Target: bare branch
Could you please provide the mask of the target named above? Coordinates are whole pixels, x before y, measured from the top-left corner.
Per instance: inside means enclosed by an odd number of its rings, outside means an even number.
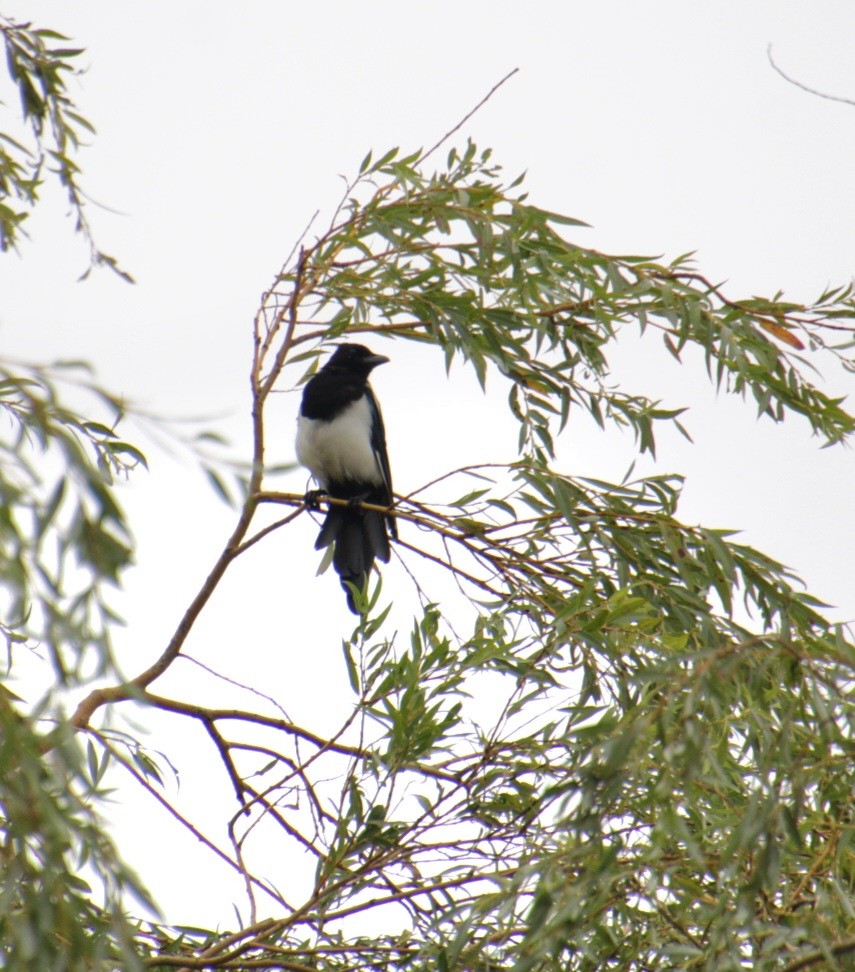
[[[820,98],[850,105],[855,106],[855,100],[821,92],[806,85],[796,80],[785,73],[774,60],[772,54],[772,47],[771,43],[767,47],[767,57],[773,69],[783,78],[789,83],[804,91]]]
[[[519,71],[519,68],[514,68],[490,89],[490,90],[472,110],[468,113],[436,143],[419,158],[417,164],[421,164],[435,151],[440,147],[468,121],[492,96],[500,87]]]

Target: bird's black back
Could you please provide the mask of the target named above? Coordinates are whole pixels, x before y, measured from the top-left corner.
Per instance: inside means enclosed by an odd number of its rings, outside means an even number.
[[[307,418],[329,421],[342,411],[346,406],[358,400],[369,386],[367,376],[323,369],[309,380],[303,392],[301,412]]]

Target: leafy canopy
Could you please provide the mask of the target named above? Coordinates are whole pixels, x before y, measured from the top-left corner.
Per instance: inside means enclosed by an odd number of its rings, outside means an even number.
[[[50,639],[56,681],[86,681],[91,650],[115,684],[91,690],[68,721],[52,694],[40,703],[0,694],[3,834],[0,953],[9,967],[297,969],[799,969],[849,961],[855,949],[851,697],[855,644],[784,567],[723,531],[684,524],[679,517],[681,477],[665,473],[616,484],[569,476],[556,467],[555,438],[583,414],[633,432],[638,451],[653,453],[660,423],[680,424],[680,410],[615,385],[608,365],[615,341],[635,328],[691,367],[699,348],[710,379],[724,391],[751,398],[761,416],[778,422],[795,415],[828,444],[842,444],[853,433],[853,417],[811,374],[815,363],[850,370],[854,305],[850,288],[831,289],[810,304],[726,294],[683,257],[670,262],[606,255],[576,243],[579,222],[533,205],[486,153],[469,143],[437,164],[430,153],[368,155],[326,230],[297,246],[265,295],[254,322],[251,474],[231,485],[217,473],[217,489],[237,498],[235,528],[167,645],[128,680],[111,671],[108,636],[113,619],[102,590],[119,579],[133,547],[110,477],[142,458],[108,423],[83,418],[59,405],[46,372],[7,373],[0,402],[15,433],[5,446],[4,549],[12,550],[4,615],[12,672],[32,639]],[[195,692],[184,699],[156,694],[155,684],[183,652],[194,625],[234,562],[305,512],[302,496],[270,489],[264,465],[268,407],[273,390],[311,374],[328,342],[357,334],[418,343],[504,381],[519,434],[519,455],[510,463],[438,472],[435,481],[397,502],[402,556],[419,600],[405,627],[379,584],[365,597],[366,614],[341,647],[354,698],[331,735],[294,721],[259,679],[248,697],[233,682],[234,704],[219,709]],[[229,779],[236,803],[221,810],[226,843],[184,814],[189,840],[199,840],[243,877],[247,891],[233,931],[176,928],[166,920],[129,922],[121,907],[128,893],[144,894],[111,847],[97,813],[105,779],[119,772],[177,813],[156,758],[104,721],[130,699],[203,725],[210,741],[210,771]],[[446,616],[438,577],[453,576],[467,600]],[[103,901],[76,875],[82,863],[94,871]],[[307,866],[286,872],[277,865],[296,849]],[[67,627],[32,627],[60,614]],[[59,555],[42,552],[49,534]]]

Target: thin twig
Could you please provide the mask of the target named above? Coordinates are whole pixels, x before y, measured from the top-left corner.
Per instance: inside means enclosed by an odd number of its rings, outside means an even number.
[[[224,675],[190,655],[183,653],[181,657],[185,661],[190,662],[214,677],[228,684],[243,690],[270,703],[285,719],[290,719],[290,716],[280,703],[272,696],[265,693],[249,685],[232,678]]]
[[[315,845],[290,823],[286,820],[273,803],[251,786],[244,784],[245,788],[253,797],[253,801],[262,807],[262,812],[247,828],[238,842],[235,833],[235,829],[241,815],[240,811],[234,815],[229,822],[228,829],[235,843],[243,843],[249,834],[265,816],[265,814],[270,814],[289,836],[301,844],[306,851],[314,855],[320,860],[324,860],[324,855]]]
[[[271,533],[292,521],[303,511],[301,507],[287,516],[280,519],[263,528],[243,543],[237,548],[236,555],[240,555]]]
[[[264,755],[288,767],[290,772],[284,777],[263,791],[261,795],[265,797],[276,789],[281,788],[295,777],[299,778],[310,801],[318,825],[325,822],[335,825],[337,818],[324,809],[305,771],[305,766],[296,762],[285,754],[266,746],[243,742],[232,742],[231,748],[248,752]],[[263,776],[265,771],[259,771],[252,776]]]
[[[490,89],[490,90],[472,110],[468,113],[434,145],[428,150],[420,156],[415,165],[421,164],[448,139],[462,127],[492,96],[500,87],[519,71],[519,68],[514,68]]]
[[[215,855],[239,873],[243,874],[239,865],[167,801],[151,784],[102,734],[95,730],[87,729],[86,731],[99,741],[110,753],[161,806],[194,836],[200,842],[210,849]],[[286,900],[262,881],[250,875],[250,880],[274,900],[281,907],[293,910]]]
[[[850,105],[855,106],[855,100],[834,95],[824,93],[810,87],[794,79],[786,74],[775,62],[772,55],[772,47],[771,43],[767,47],[767,57],[773,69],[786,81],[804,91],[820,98]]]

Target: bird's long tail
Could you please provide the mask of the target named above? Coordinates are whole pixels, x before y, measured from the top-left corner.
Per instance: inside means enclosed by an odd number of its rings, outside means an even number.
[[[354,613],[358,613],[349,584],[363,590],[375,559],[385,562],[390,560],[390,547],[383,514],[369,510],[365,511],[337,505],[330,506],[315,544],[315,549],[322,549],[334,543],[333,565],[345,590],[349,609]]]

